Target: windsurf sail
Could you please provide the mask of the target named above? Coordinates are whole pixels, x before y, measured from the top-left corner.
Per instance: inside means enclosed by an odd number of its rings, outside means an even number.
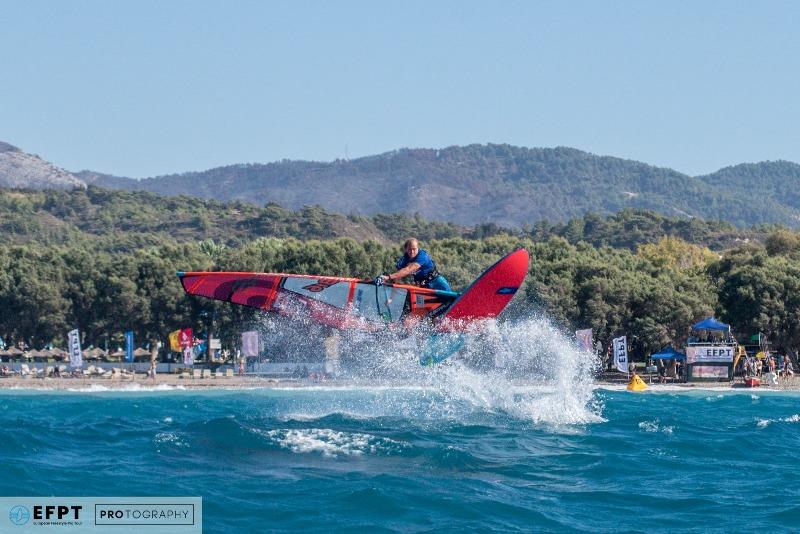
[[[186,293],[288,315],[306,314],[315,321],[337,328],[368,327],[388,323],[396,323],[408,318],[422,318],[441,307],[449,305],[458,297],[459,293],[395,284],[377,286],[371,281],[353,278],[329,277],[274,273],[220,272],[179,272],[178,276]]]
[[[373,281],[353,278],[275,273],[228,272],[179,272],[178,276],[186,293],[291,316],[306,316],[319,323],[341,329],[356,328],[375,330],[390,325],[402,324],[409,328],[417,321],[427,319],[436,326],[436,331],[421,350],[421,364],[428,365],[441,362],[462,349],[473,326],[480,321],[497,317],[514,297],[528,272],[529,256],[527,251],[520,249],[509,254],[489,268],[463,293],[437,290],[410,285],[396,284],[376,285]]]

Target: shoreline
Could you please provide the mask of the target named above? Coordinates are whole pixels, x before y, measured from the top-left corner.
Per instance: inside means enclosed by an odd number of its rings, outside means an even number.
[[[181,378],[177,375],[164,374],[157,376],[155,380],[148,378],[144,375],[122,378],[106,378],[94,376],[82,377],[4,377],[0,378],[0,390],[67,391],[115,391],[190,390],[200,391],[207,390],[290,388],[307,389],[324,387],[329,388],[371,385],[347,379],[332,379],[321,381],[316,381],[305,379],[275,378],[256,376],[239,376],[215,378]],[[740,379],[733,382],[649,383],[646,376],[642,376],[650,391],[703,390],[710,389],[744,391],[800,391],[800,377],[793,377],[789,379],[779,379],[777,386],[764,385],[754,388],[743,387]],[[595,388],[624,389],[629,381],[623,376],[618,379],[596,379],[591,383]],[[376,381],[372,385],[389,386],[408,386],[414,384],[394,384]],[[542,385],[539,383],[521,383],[513,380],[513,384],[526,385]]]

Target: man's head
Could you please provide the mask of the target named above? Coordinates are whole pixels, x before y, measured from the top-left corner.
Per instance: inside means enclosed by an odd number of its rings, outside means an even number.
[[[405,241],[404,245],[404,249],[405,253],[410,259],[415,259],[419,251],[419,246],[418,242],[416,238],[410,238]]]

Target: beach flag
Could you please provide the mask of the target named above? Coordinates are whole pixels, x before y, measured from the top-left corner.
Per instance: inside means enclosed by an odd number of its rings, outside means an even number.
[[[613,339],[614,364],[617,369],[622,372],[628,372],[628,360],[626,336],[623,336]]]
[[[589,352],[593,351],[592,328],[588,329],[578,330],[575,333],[577,341],[579,347]]]
[[[82,367],[82,355],[81,351],[79,330],[77,329],[68,332],[68,346],[70,358],[70,365],[75,368]]]
[[[194,352],[193,348],[189,347],[183,349],[183,360],[185,365],[190,365],[190,366],[194,364]]]
[[[192,328],[180,329],[178,338],[180,347],[184,349],[187,348],[191,348],[193,345],[193,340],[194,340]]]
[[[171,351],[181,353],[182,349],[179,342],[179,338],[180,330],[177,330],[172,332],[168,335],[170,346]]]
[[[256,357],[259,353],[259,346],[258,331],[248,331],[242,333],[242,349],[241,354],[246,357]]]
[[[134,335],[133,331],[125,332],[126,349],[126,362],[133,362],[134,340]]]

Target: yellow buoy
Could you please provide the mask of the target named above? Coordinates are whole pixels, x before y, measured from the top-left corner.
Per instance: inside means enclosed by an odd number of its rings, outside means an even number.
[[[638,374],[634,374],[630,380],[627,386],[627,390],[632,391],[643,391],[647,389],[647,385],[645,383]]]

